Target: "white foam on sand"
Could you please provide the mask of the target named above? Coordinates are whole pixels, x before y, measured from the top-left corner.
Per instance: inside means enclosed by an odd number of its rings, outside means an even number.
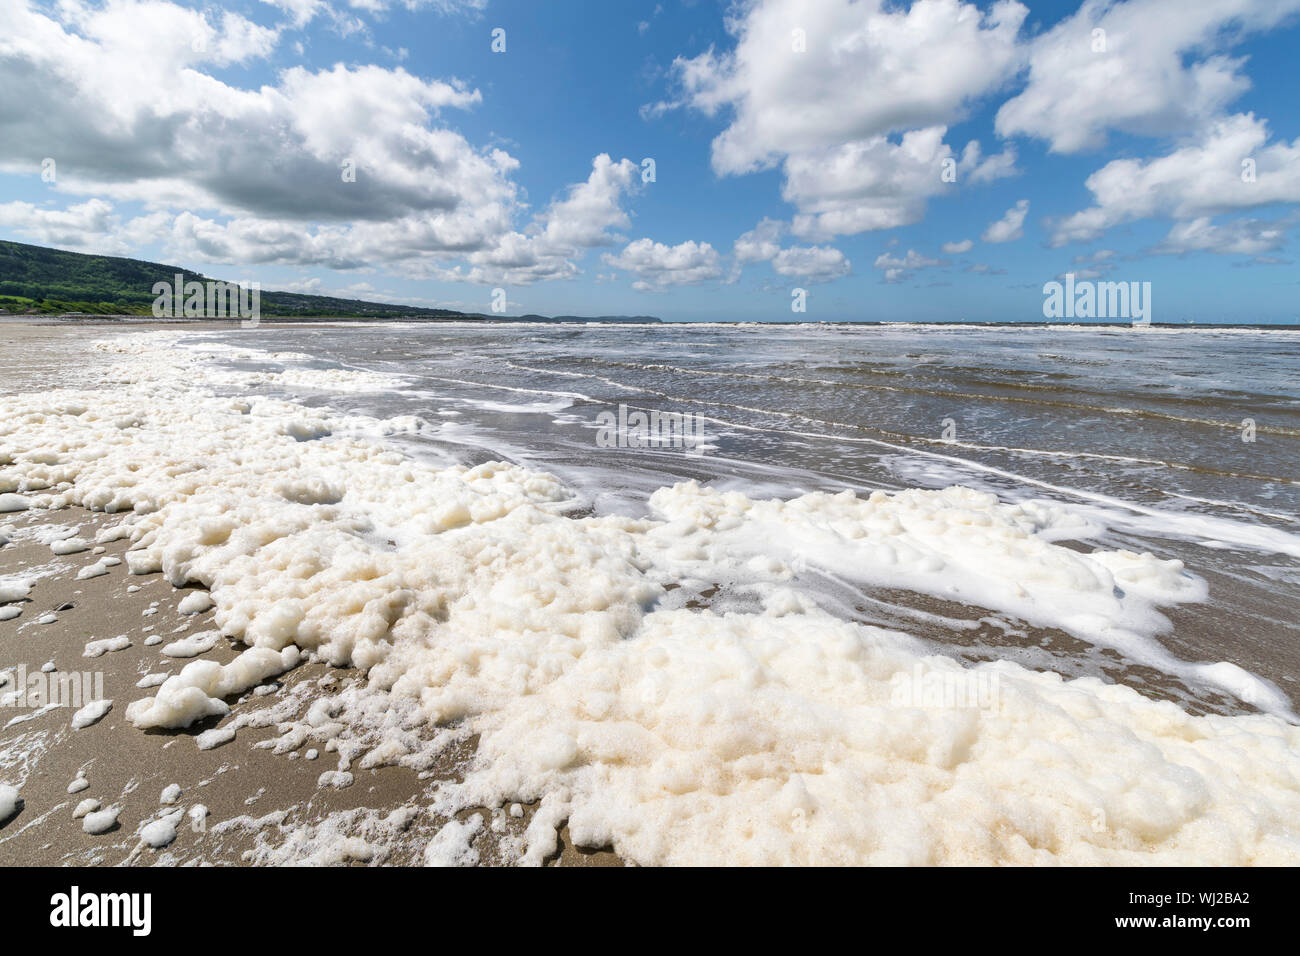
[[[122,514],[129,570],[208,588],[219,630],[251,647],[229,665],[197,660],[125,711],[136,727],[181,727],[230,712],[227,700],[296,665],[303,653],[369,674],[279,731],[337,745],[340,773],[390,762],[427,768],[441,746],[478,734],[478,750],[462,781],[435,789],[436,812],[539,802],[528,826],[524,861],[543,861],[566,820],[578,845],[608,846],[637,863],[1300,863],[1300,730],[1285,718],[1285,698],[1228,661],[1192,667],[1159,651],[1164,606],[1203,598],[1205,584],[1177,563],[1123,551],[1078,551],[1061,545],[1087,522],[1066,510],[959,488],[760,501],[687,483],[654,494],[652,516],[570,517],[574,496],[553,477],[507,464],[436,468],[360,432],[357,419],[266,397],[225,398],[205,389],[205,370],[195,356],[167,349],[172,333],[121,336],[98,347],[119,355],[111,391],[50,391],[0,398],[0,477],[19,475],[49,490],[30,496],[36,509],[77,505]],[[803,561],[870,585],[900,587],[1005,611],[1253,697],[1279,714],[1197,717],[1121,686],[1030,671],[1007,661],[965,668],[905,635],[834,618],[792,574]],[[379,859],[378,851],[327,828],[287,838],[319,859]],[[746,599],[724,614],[675,599],[719,583]],[[448,830],[447,850],[470,845]]]
[[[118,819],[122,809],[119,805],[106,809],[87,813],[83,819],[83,831],[88,834],[95,835],[106,833],[117,825]]]
[[[15,602],[26,600],[32,588],[30,581],[10,578],[0,580],[0,603]]]
[[[157,819],[141,826],[138,832],[141,842],[156,850],[165,847],[174,842],[177,836],[177,828],[184,815],[184,809],[178,809],[163,815]]]
[[[211,608],[213,603],[207,592],[197,591],[181,600],[177,608],[179,613],[188,615],[201,613]]]
[[[103,718],[112,707],[113,700],[97,700],[87,704],[73,714],[71,725],[74,730],[80,730],[93,725]]]
[[[194,657],[212,650],[220,640],[221,634],[217,631],[203,631],[174,641],[164,646],[160,652],[165,656],[175,658],[187,658]]]
[[[474,866],[479,862],[479,853],[472,846],[472,840],[483,827],[483,818],[481,814],[475,814],[465,821],[451,820],[441,828],[426,846],[424,854],[425,865],[432,867],[451,867]]]
[[[249,648],[228,664],[222,665],[212,661],[193,661],[178,674],[165,680],[154,697],[138,700],[127,706],[126,719],[139,728],[183,728],[210,716],[226,716],[230,709],[223,699],[240,693],[270,677],[275,676],[295,666],[299,661],[299,650],[291,645],[280,651],[273,651],[263,647]]]
[[[20,803],[19,792],[16,787],[8,784],[0,784],[0,822],[5,822],[16,813]]]
[[[96,658],[108,653],[123,650],[131,646],[130,638],[126,635],[119,635],[115,637],[90,641],[85,645],[82,656],[88,658]]]

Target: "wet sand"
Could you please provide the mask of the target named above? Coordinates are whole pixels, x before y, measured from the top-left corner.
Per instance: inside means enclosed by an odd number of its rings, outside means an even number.
[[[176,323],[141,321],[119,322],[104,319],[60,320],[53,317],[26,317],[8,316],[0,320],[0,394],[18,393],[54,383],[59,387],[91,388],[97,384],[88,373],[109,363],[109,357],[82,349],[77,351],[77,362],[70,362],[66,344],[69,337],[84,329],[88,338],[98,338],[115,328],[131,332],[140,332],[183,327]],[[234,328],[233,322],[212,321],[211,328]]]

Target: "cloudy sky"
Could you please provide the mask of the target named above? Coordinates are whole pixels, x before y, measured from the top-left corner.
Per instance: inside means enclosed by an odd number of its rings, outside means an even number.
[[[494,288],[505,288],[512,312],[656,314],[671,319],[789,320],[792,289],[808,289],[808,319],[1042,320],[1043,284],[1059,276],[1151,282],[1155,321],[1300,321],[1300,108],[1300,0],[1158,0],[970,3],[957,0],[618,0],[250,0],[214,5],[128,0],[0,1],[0,237],[82,251],[138,256],[275,288],[486,311]]]

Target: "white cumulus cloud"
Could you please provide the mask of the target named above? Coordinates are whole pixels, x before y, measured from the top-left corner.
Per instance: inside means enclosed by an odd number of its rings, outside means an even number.
[[[618,255],[607,253],[601,257],[607,265],[637,276],[632,286],[639,291],[653,291],[675,286],[697,284],[722,277],[721,257],[709,243],[690,240],[672,246],[645,238],[630,242]]]
[[[1272,204],[1300,202],[1300,140],[1268,144],[1267,123],[1251,114],[1238,114],[1212,123],[1203,137],[1196,137],[1163,156],[1151,160],[1125,159],[1111,161],[1088,177],[1085,184],[1093,195],[1094,205],[1062,219],[1053,229],[1052,244],[1091,240],[1118,224],[1151,217],[1191,219]]]
[[[1004,0],[985,10],[959,0],[919,0],[907,7],[878,0],[756,0],[737,7],[727,23],[736,47],[675,60],[675,73],[682,90],[680,101],[659,106],[656,111],[682,104],[710,115],[726,114],[729,125],[712,141],[712,168],[721,175],[742,174],[780,165],[785,175],[783,196],[799,210],[792,223],[795,234],[817,238],[897,227],[921,219],[928,199],[954,187],[942,178],[945,160],[958,165],[959,158],[943,140],[948,125],[962,118],[972,102],[1004,85],[1022,62],[1017,36],[1028,10],[1021,4]],[[977,143],[967,143],[959,159],[970,182],[985,182],[1014,172],[1015,154],[1011,149],[984,159]]]
[[[1267,29],[1300,10],[1300,0],[1127,0],[1085,0],[1078,10],[1029,43],[1029,76],[1025,89],[1000,107],[995,124],[1001,136],[1024,135],[1045,139],[1054,152],[1069,153],[1102,146],[1110,129],[1145,136],[1181,136],[1211,121],[1251,86],[1242,69],[1245,61],[1220,52],[1252,32]]]
[[[1023,224],[1028,212],[1030,203],[1028,199],[1021,199],[1004,214],[1002,218],[990,224],[981,236],[982,241],[993,243],[1002,243],[1017,240],[1023,236]]]

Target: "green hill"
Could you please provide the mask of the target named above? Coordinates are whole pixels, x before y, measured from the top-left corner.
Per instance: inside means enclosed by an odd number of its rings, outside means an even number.
[[[205,281],[211,277],[175,266],[128,258],[83,254],[9,241],[0,240],[0,307],[11,312],[117,314],[150,314],[155,297],[151,289],[157,281],[174,282],[176,274],[183,274],[186,280]],[[353,316],[383,318],[408,317],[473,317],[467,313],[286,292],[262,291],[260,305],[262,316]]]
[[[157,281],[174,282],[176,274],[201,282],[213,278],[179,267],[129,258],[82,254],[0,239],[0,308],[11,313],[50,314],[82,313],[150,315],[155,298],[152,288]],[[261,290],[260,309],[263,318],[354,317],[385,319],[504,319],[508,317],[305,294]],[[600,321],[659,321],[651,317],[605,316]],[[529,315],[527,321],[586,321],[578,317],[567,316],[557,319]]]

